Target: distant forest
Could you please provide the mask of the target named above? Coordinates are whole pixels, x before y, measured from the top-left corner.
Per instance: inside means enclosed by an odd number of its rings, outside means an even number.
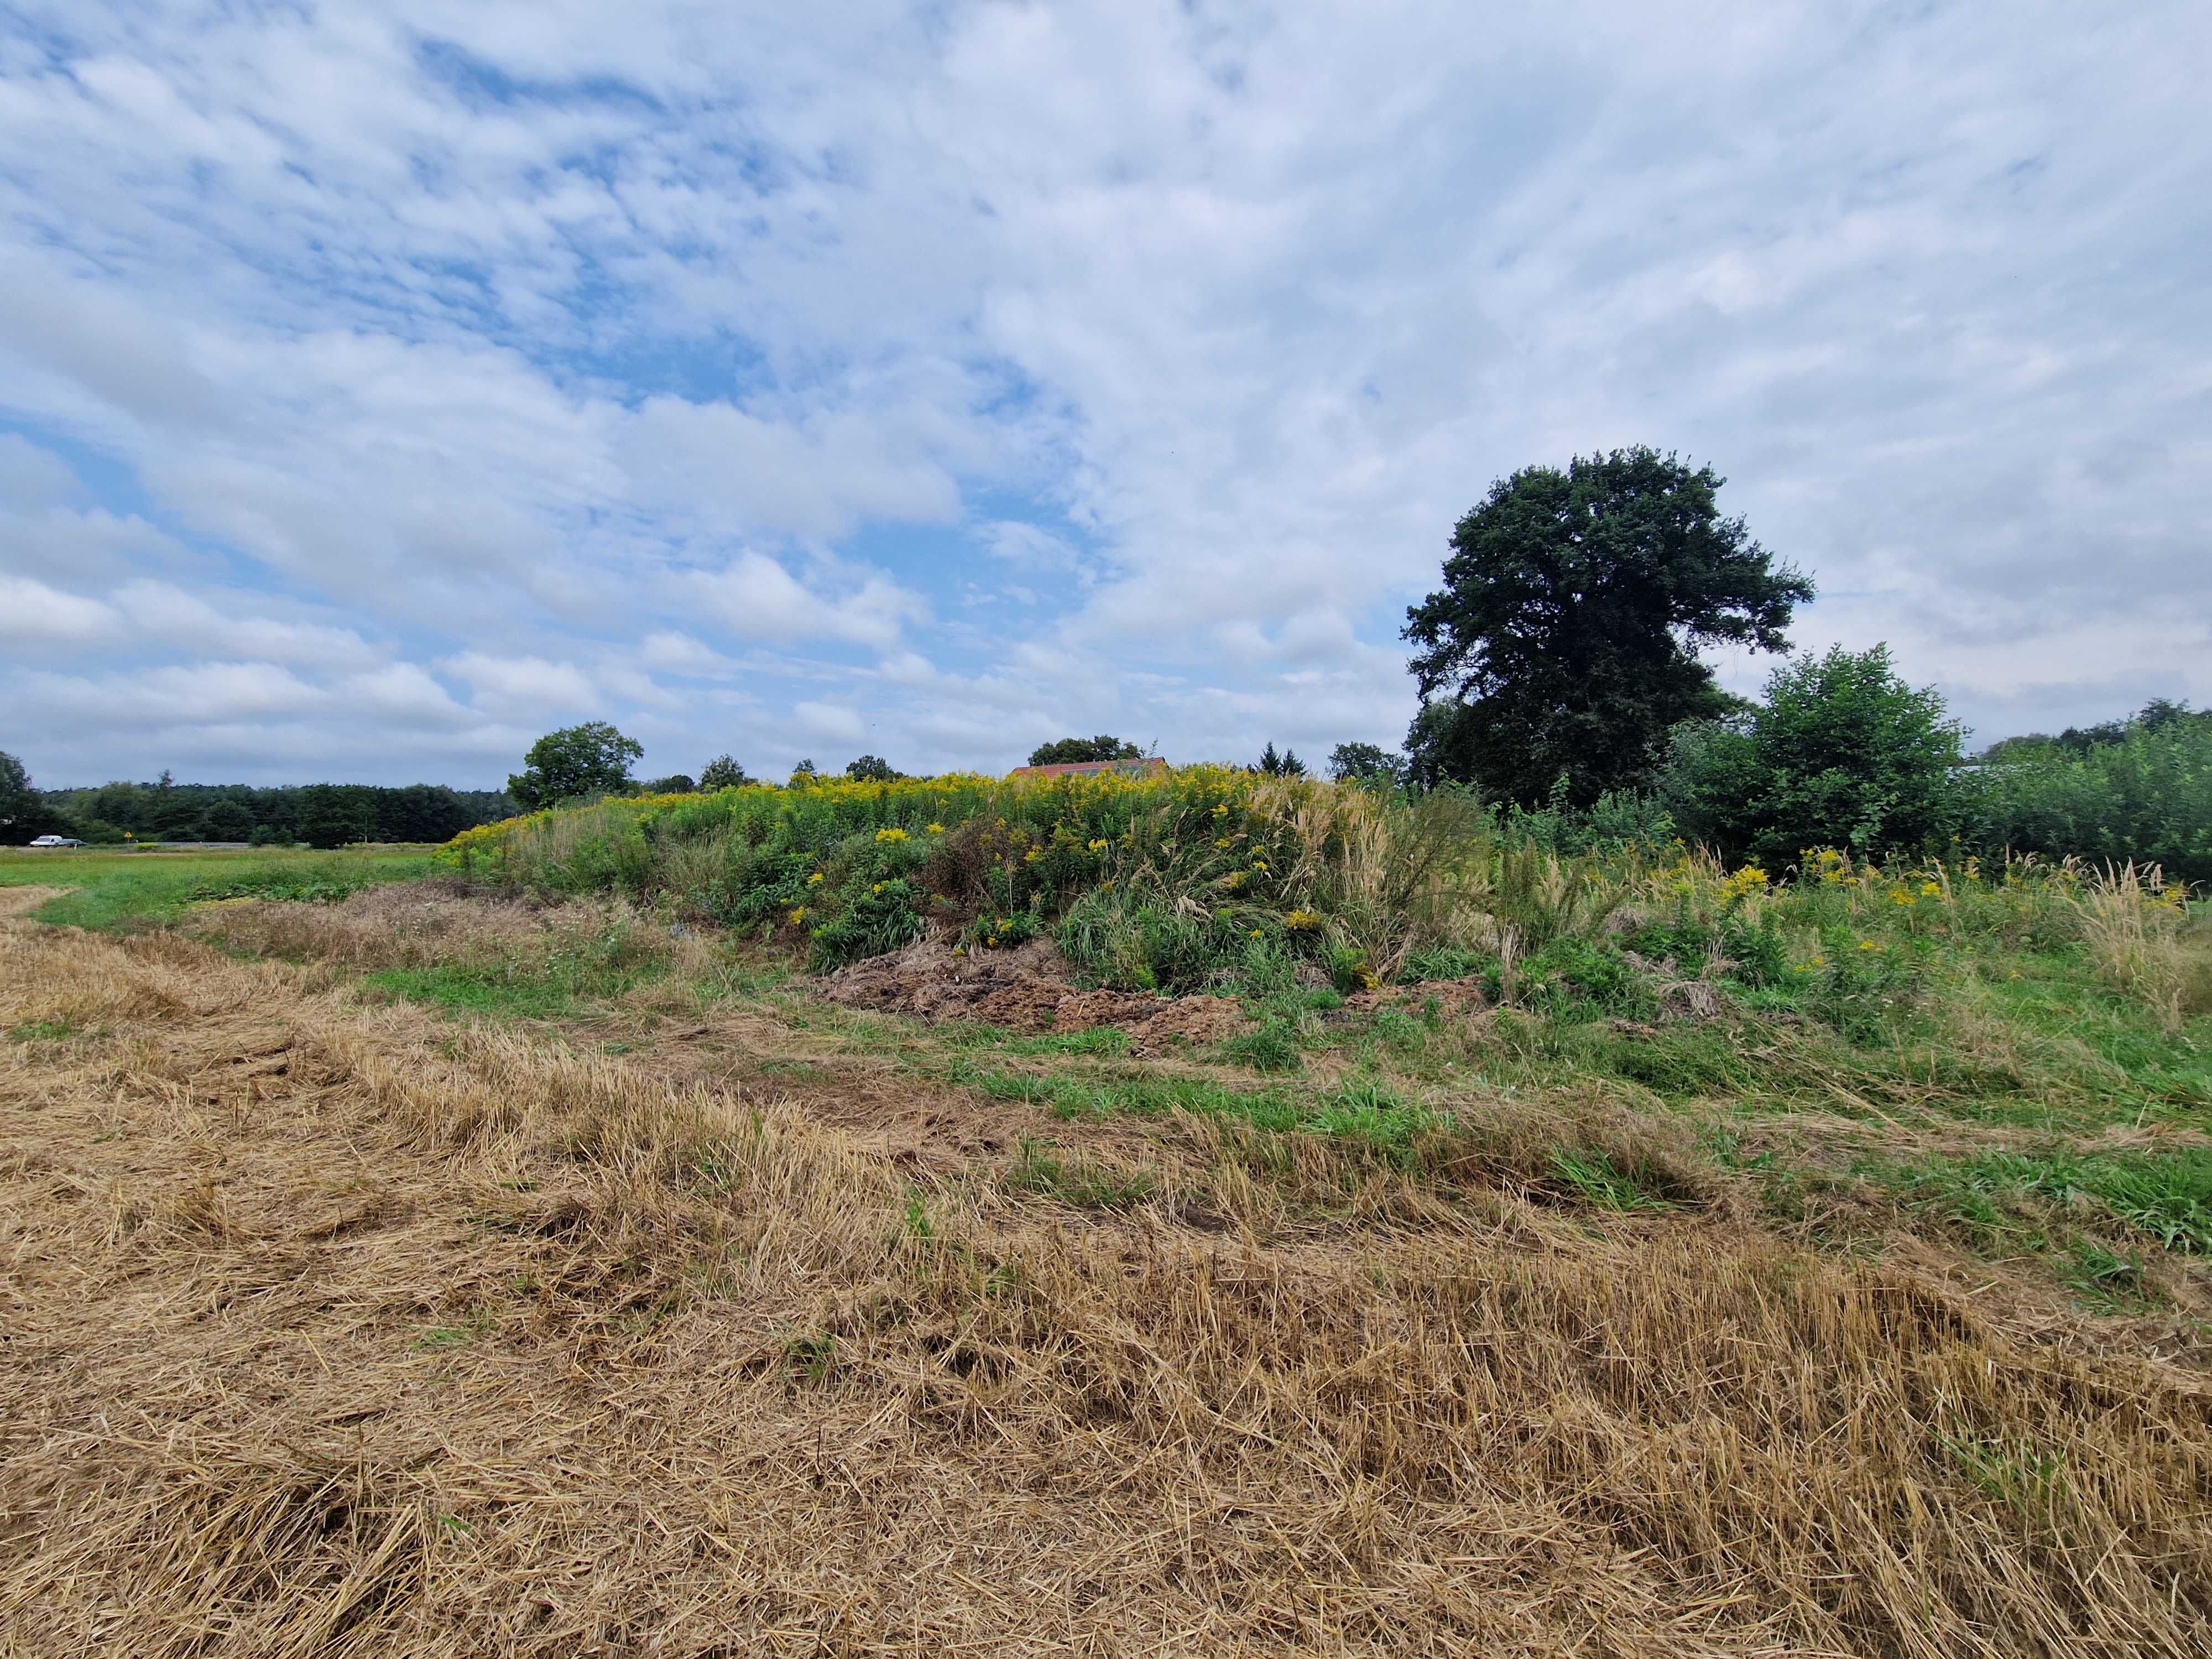
[[[68,834],[93,843],[205,841],[329,848],[356,842],[442,842],[463,830],[514,815],[519,808],[505,790],[459,790],[425,783],[398,787],[329,783],[274,787],[175,783],[166,774],[153,782],[112,781],[94,787],[34,791],[40,822],[7,837],[16,842],[40,833]]]

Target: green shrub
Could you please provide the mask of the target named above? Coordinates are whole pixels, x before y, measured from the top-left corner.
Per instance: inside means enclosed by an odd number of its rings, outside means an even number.
[[[1674,816],[1692,834],[1726,850],[1752,854],[1779,870],[1809,847],[1847,847],[1862,854],[1916,849],[1944,842],[1964,823],[1967,800],[1954,780],[1960,763],[1960,730],[1934,690],[1910,688],[1893,670],[1886,645],[1859,653],[1836,647],[1822,656],[1796,659],[1774,670],[1762,704],[1738,721],[1697,725],[1676,731],[1660,793]]]
[[[2056,744],[2007,745],[2003,760],[1985,763],[1972,779],[1980,840],[1991,848],[2161,865],[2170,877],[2194,882],[2212,881],[2212,716],[2191,714],[2152,728],[2133,724],[2120,740],[2073,753]]]

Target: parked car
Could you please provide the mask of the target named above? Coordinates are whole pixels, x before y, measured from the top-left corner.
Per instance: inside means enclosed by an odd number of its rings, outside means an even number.
[[[71,848],[85,846],[85,842],[79,839],[48,834],[33,838],[28,844],[34,848]]]

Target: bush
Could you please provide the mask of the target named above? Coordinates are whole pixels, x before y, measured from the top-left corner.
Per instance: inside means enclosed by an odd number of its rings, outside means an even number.
[[[1847,847],[1863,856],[1919,849],[1945,841],[1962,826],[1966,797],[1953,781],[1960,763],[1960,729],[1933,689],[1910,687],[1893,671],[1886,645],[1861,653],[1835,647],[1823,656],[1796,659],[1773,672],[1763,704],[1739,720],[1695,724],[1675,732],[1660,793],[1674,817],[1696,836],[1733,854],[1747,853],[1779,869],[1811,847]]]
[[[1985,763],[1971,779],[1981,837],[1990,848],[2161,865],[2168,875],[2192,882],[2212,881],[2212,714],[2186,714],[2153,726],[2138,717],[2118,740],[2073,751],[2057,743],[2005,745],[2002,759]]]

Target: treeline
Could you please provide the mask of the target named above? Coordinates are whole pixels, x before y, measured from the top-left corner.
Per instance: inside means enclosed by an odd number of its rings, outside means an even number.
[[[2135,714],[2061,734],[2008,738],[1970,758],[1938,693],[1905,684],[1881,648],[1796,659],[1775,672],[1761,700],[1721,719],[1676,726],[1662,763],[1640,777],[1577,806],[1564,773],[1540,800],[1516,801],[1476,780],[1423,779],[1417,763],[1371,744],[1340,744],[1330,758],[1334,778],[1392,793],[1465,784],[1495,803],[1502,828],[1563,852],[1677,836],[1781,872],[1811,848],[1832,848],[1865,856],[1978,854],[1990,862],[2011,854],[2160,865],[2171,878],[2212,883],[2212,714],[2160,699]]]
[[[176,783],[166,775],[153,782],[113,781],[93,787],[32,791],[32,810],[7,828],[7,839],[20,845],[39,834],[65,834],[94,844],[156,842],[219,842],[330,848],[358,842],[441,842],[466,829],[512,816],[519,808],[506,791],[461,790],[430,784],[391,787],[328,783],[270,787]]]

